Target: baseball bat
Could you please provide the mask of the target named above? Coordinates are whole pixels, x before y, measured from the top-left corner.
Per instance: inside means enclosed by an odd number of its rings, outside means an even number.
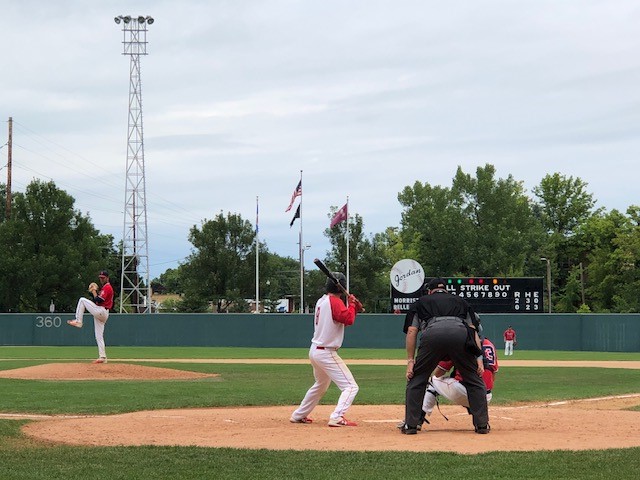
[[[350,294],[348,290],[343,286],[335,276],[321,260],[315,257],[314,263],[327,277],[333,281],[344,294],[348,297]],[[362,307],[362,311],[364,311],[364,307]]]

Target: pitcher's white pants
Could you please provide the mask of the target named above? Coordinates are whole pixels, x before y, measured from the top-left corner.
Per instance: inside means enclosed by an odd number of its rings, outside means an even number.
[[[466,388],[458,381],[453,378],[447,377],[432,377],[424,398],[422,410],[424,411],[427,417],[430,416],[436,403],[436,397],[428,391],[432,388],[439,394],[446,398],[454,404],[463,406],[469,408],[469,403]],[[487,403],[491,402],[492,393],[487,393]]]
[[[109,316],[109,311],[105,308],[96,304],[87,298],[82,297],[78,301],[75,316],[76,320],[82,322],[85,311],[86,310],[90,312],[94,319],[94,325],[95,337],[98,348],[99,357],[106,358],[106,352],[104,338],[104,329]]]
[[[292,413],[292,418],[301,419],[308,416],[319,402],[333,381],[342,392],[340,396],[336,408],[329,418],[338,419],[344,416],[348,408],[352,405],[359,388],[352,374],[335,349],[319,349],[313,344],[308,355],[313,367],[315,382],[307,392],[299,407]]]

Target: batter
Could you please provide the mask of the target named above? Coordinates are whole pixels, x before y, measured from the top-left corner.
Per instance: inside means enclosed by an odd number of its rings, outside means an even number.
[[[319,299],[315,307],[314,330],[309,356],[313,369],[315,382],[307,392],[299,407],[294,411],[290,419],[290,423],[311,423],[312,419],[308,416],[319,402],[333,381],[342,392],[334,410],[327,424],[331,427],[358,426],[355,422],[346,419],[345,415],[348,409],[352,405],[359,388],[350,370],[338,354],[338,349],[342,346],[345,327],[354,323],[357,312],[361,311],[361,305],[354,295],[350,295],[347,307],[340,296],[340,289],[331,279],[327,279],[325,287],[326,294]],[[346,288],[346,277],[341,273],[333,273],[339,282]]]

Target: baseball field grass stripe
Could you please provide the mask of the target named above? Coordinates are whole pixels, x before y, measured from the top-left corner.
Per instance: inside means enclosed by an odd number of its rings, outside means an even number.
[[[220,374],[217,378],[181,381],[55,381],[23,380],[0,378],[0,412],[36,414],[101,414],[172,408],[187,408],[217,406],[268,405],[295,405],[299,399],[299,392],[307,387],[311,367],[307,365],[288,365],[149,363],[145,365],[199,372]],[[517,402],[547,402],[638,393],[640,382],[640,370],[585,368],[538,368],[512,367],[499,372],[499,395],[494,396],[493,405]],[[360,388],[357,404],[403,404],[403,389],[406,383],[403,366],[355,365],[350,368],[357,377]],[[323,405],[337,401],[338,388],[331,387],[323,399]],[[19,368],[20,362],[14,361],[11,368]],[[0,369],[4,369],[5,364],[0,364]]]
[[[450,453],[372,452],[344,452],[250,450],[222,448],[180,447],[92,447],[39,446],[21,436],[19,429],[23,422],[0,420],[0,478],[7,480],[83,480],[90,478],[101,478],[114,480],[145,479],[171,479],[192,480],[210,478],[218,480],[255,478],[284,480],[304,478],[314,479],[367,480],[381,478],[389,480],[424,479],[445,477],[452,480],[475,478],[543,480],[557,479],[570,480],[593,480],[607,478],[622,480],[636,479],[640,463],[640,452],[639,448],[573,452],[562,451],[542,452],[496,452],[478,455],[462,455]]]

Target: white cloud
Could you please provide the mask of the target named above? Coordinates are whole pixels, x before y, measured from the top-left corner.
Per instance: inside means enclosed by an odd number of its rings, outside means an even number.
[[[288,228],[293,213],[283,212],[303,169],[305,242],[313,245],[308,257],[323,256],[329,245],[323,235],[330,205],[341,206],[349,195],[351,210],[363,216],[366,231],[378,232],[401,221],[397,193],[417,180],[449,186],[458,164],[469,174],[488,162],[496,166],[499,177],[513,176],[531,190],[547,172],[578,176],[587,182],[600,207],[623,209],[634,203],[638,168],[640,109],[639,6],[633,0],[556,2],[549,0],[436,2],[413,0],[343,1],[260,0],[237,2],[174,1],[104,2],[25,0],[4,5],[0,28],[5,45],[3,74],[0,78],[0,118],[14,117],[14,186],[19,189],[34,177],[51,178],[76,198],[79,209],[89,212],[98,228],[121,238],[130,58],[121,55],[122,34],[112,18],[118,14],[151,15],[157,20],[149,29],[148,55],[141,59],[151,264],[154,277],[189,253],[188,228],[221,211],[239,213],[254,222],[256,194],[260,196],[261,236],[271,250],[297,258],[298,225]]]

